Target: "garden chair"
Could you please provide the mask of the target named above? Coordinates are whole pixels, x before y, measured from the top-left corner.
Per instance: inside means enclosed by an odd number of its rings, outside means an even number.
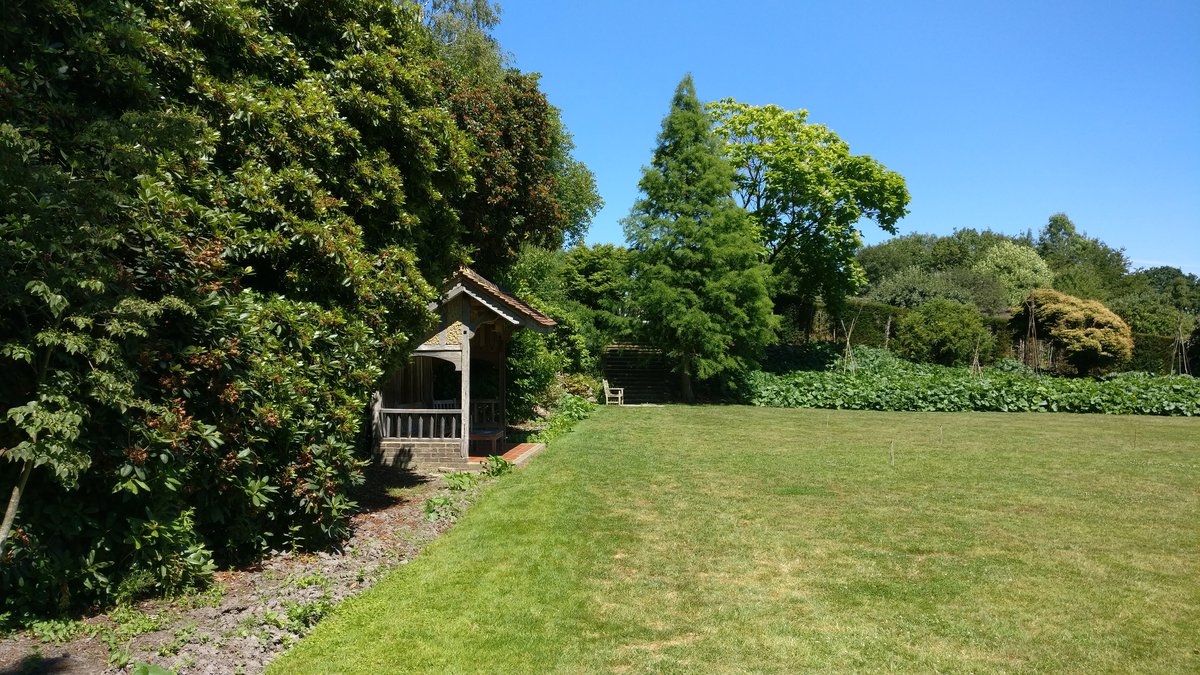
[[[612,404],[623,405],[624,393],[624,388],[610,387],[609,383],[607,379],[602,379],[605,396],[605,405]]]

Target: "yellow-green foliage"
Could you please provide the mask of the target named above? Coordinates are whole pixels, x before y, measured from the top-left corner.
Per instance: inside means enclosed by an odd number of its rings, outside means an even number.
[[[1032,291],[1012,320],[1023,332],[1027,329],[1031,305],[1039,339],[1049,339],[1056,348],[1062,350],[1065,360],[1082,375],[1128,362],[1132,355],[1134,341],[1129,326],[1115,313],[1098,301],[1082,299],[1053,290],[1043,288]]]

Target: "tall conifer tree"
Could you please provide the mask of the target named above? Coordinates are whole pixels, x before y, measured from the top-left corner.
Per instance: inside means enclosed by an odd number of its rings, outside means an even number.
[[[696,95],[691,75],[686,75],[677,87],[669,113],[664,119],[654,155],[639,184],[642,195],[623,224],[633,257],[635,301],[640,305],[648,338],[665,351],[679,374],[685,400],[693,401],[692,378],[707,379],[730,373],[754,364],[773,332],[774,318],[767,290],[768,269],[749,214],[733,200],[735,172],[721,154],[721,147],[710,126],[710,121]]]

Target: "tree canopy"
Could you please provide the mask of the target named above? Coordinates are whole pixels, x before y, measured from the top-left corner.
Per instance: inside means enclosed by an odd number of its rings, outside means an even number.
[[[1038,252],[1054,273],[1054,288],[1078,297],[1106,300],[1119,291],[1122,280],[1128,271],[1128,260],[1122,250],[1114,249],[1097,239],[1089,237],[1078,231],[1074,223],[1063,212],[1052,215],[1040,233],[1036,245]]]
[[[641,195],[623,224],[632,255],[634,297],[639,304],[646,333],[676,365],[685,399],[693,399],[692,378],[710,378],[752,365],[773,333],[774,319],[767,289],[768,268],[762,262],[764,253],[748,213],[733,200],[735,171],[722,156],[722,148],[696,95],[690,74],[678,84],[649,166],[644,168],[639,185]]]
[[[807,122],[807,110],[788,111],[774,105],[754,106],[726,98],[708,106],[718,136],[726,143],[726,153],[737,170],[736,191],[740,202],[753,216],[776,279],[775,293],[807,301],[822,295],[828,302],[836,302],[862,285],[866,279],[854,256],[861,244],[858,222],[870,219],[887,232],[895,233],[896,222],[906,214],[910,197],[903,177],[866,155],[852,155],[848,144],[828,127]]]
[[[587,170],[571,160],[569,137],[532,76],[511,71],[488,79],[447,60],[448,50],[411,6],[380,0],[279,3],[221,0],[213,2],[71,3],[13,0],[0,13],[0,313],[1,487],[23,497],[0,555],[0,596],[7,607],[104,600],[125,577],[144,573],[159,590],[187,585],[208,572],[213,561],[252,556],[270,547],[313,545],[343,537],[352,507],[347,494],[362,473],[364,410],[377,382],[389,367],[402,361],[433,320],[426,307],[445,274],[471,258],[498,268],[501,254],[529,241],[554,245],[579,236],[597,203]]]
[[[1003,241],[988,249],[971,268],[978,273],[994,276],[1004,287],[1007,292],[1009,306],[1014,307],[1020,304],[1032,289],[1049,287],[1054,279],[1050,268],[1034,249],[1007,241]]]

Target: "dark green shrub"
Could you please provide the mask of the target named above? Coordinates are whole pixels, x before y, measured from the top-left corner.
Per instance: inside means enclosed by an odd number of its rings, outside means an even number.
[[[581,373],[567,373],[559,377],[559,385],[564,392],[591,401],[596,401],[602,394],[602,384],[599,379],[590,375]]]
[[[993,335],[985,328],[981,314],[975,307],[940,298],[935,299],[911,312],[900,320],[895,343],[897,352],[910,360],[947,365],[958,365],[970,363],[977,354],[986,359],[992,349]]]
[[[876,347],[885,347],[895,335],[897,321],[910,310],[858,298],[846,298],[844,305],[837,314],[830,314],[825,307],[817,307],[811,329],[811,336],[816,339],[844,343],[847,333],[850,333],[852,343]]]
[[[999,279],[991,275],[983,273],[967,268],[952,268],[941,272],[947,282],[957,287],[965,289],[969,293],[972,303],[986,316],[1007,314],[1009,310],[1007,299],[1007,291]]]
[[[1175,352],[1176,339],[1170,336],[1143,334],[1133,334],[1133,350],[1127,366],[1129,370],[1145,372],[1155,374],[1167,374],[1171,372],[1172,362]]]
[[[825,341],[810,340],[796,344],[787,344],[771,346],[766,349],[763,365],[763,370],[774,373],[783,373],[801,370],[826,370],[836,362],[844,349],[843,345]]]
[[[1005,359],[1013,359],[1015,352],[1015,336],[1008,316],[983,316],[984,324],[993,337],[991,356],[983,359],[984,363],[993,363]]]
[[[484,266],[505,264],[522,241],[559,246],[567,224],[554,169],[569,164],[558,118],[530,74],[504,73],[499,81],[452,72],[412,4],[382,1],[65,3],[25,0],[4,4],[0,73],[0,451],[0,495],[29,476],[14,534],[0,553],[0,609],[23,612],[107,602],[126,576],[128,592],[169,591],[203,581],[214,563],[249,559],[269,550],[329,545],[345,536],[366,451],[362,429],[370,395],[384,371],[404,360],[430,323],[431,286],[472,255]],[[531,377],[544,377],[544,355],[532,353]],[[588,199],[573,190],[573,207]]]
[[[532,419],[537,416],[536,409],[548,407],[553,401],[552,386],[558,373],[562,369],[563,361],[561,355],[551,352],[546,337],[529,331],[517,331],[508,345],[506,366],[507,372],[507,404],[509,418],[514,421]]]
[[[1134,333],[1140,335],[1172,335],[1177,331],[1181,316],[1180,310],[1165,301],[1163,295],[1150,291],[1136,294],[1120,296],[1108,302],[1108,306],[1126,322]]]

